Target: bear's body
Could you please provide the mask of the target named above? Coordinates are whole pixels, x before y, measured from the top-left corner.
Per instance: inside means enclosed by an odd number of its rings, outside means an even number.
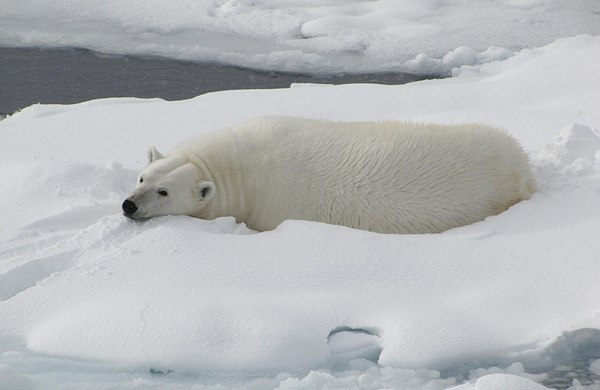
[[[140,174],[143,180],[128,199],[135,208],[133,214],[124,207],[126,215],[136,219],[169,214],[185,214],[206,219],[233,215],[238,222],[245,222],[248,227],[261,231],[273,229],[285,219],[298,219],[316,221],[385,233],[433,233],[473,223],[503,211],[520,200],[528,199],[536,189],[527,157],[513,138],[496,129],[480,125],[463,125],[449,126],[403,122],[357,123],[331,122],[283,117],[268,117],[254,119],[221,131],[204,135],[188,142],[165,158],[153,151],[153,162]],[[150,194],[161,189],[169,195]]]

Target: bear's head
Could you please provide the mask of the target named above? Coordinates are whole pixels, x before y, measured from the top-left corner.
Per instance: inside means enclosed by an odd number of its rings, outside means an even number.
[[[162,156],[153,146],[149,152],[149,164],[141,173],[138,179],[136,187],[123,203],[122,208],[125,216],[137,220],[146,219],[158,216],[169,215],[185,215],[198,216],[207,206],[215,191],[215,184],[201,177],[201,173],[198,168],[180,155]]]

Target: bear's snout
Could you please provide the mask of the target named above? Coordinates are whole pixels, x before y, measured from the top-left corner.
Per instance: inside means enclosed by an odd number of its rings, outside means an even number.
[[[138,208],[134,202],[128,199],[127,199],[123,202],[122,207],[122,208],[126,216],[129,216],[135,213],[138,209]]]

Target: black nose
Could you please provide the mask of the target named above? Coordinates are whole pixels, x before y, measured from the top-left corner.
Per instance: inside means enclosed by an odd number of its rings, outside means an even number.
[[[123,202],[122,207],[124,213],[130,215],[136,212],[138,208],[137,207],[134,202],[128,199]]]

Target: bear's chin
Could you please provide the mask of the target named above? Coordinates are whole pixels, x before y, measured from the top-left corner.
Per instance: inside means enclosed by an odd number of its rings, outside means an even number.
[[[141,217],[129,215],[125,213],[122,214],[129,219],[136,221],[144,221],[151,218],[148,217]]]

